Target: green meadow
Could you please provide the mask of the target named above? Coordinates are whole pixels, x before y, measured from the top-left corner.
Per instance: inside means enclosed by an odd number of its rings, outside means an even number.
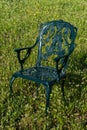
[[[0,3],[0,130],[86,130],[87,128],[87,0],[1,0]],[[16,79],[13,85],[14,97],[10,97],[9,82],[11,77],[14,72],[20,69],[20,66],[17,59],[16,54],[14,51],[15,48],[27,47],[33,45],[35,41],[38,34],[38,28],[41,23],[53,20],[58,20],[60,19],[64,20],[69,22],[78,28],[78,31],[75,43],[76,43],[76,47],[69,60],[69,63],[67,71],[67,76],[65,84],[65,94],[66,102],[62,101],[61,86],[59,85],[54,85],[50,101],[50,109],[48,115],[49,116],[45,116],[44,109],[45,111],[45,96],[44,87],[40,85],[38,96],[36,94],[36,90],[35,83],[26,80],[20,79]],[[25,67],[27,67],[34,64],[34,59],[37,51],[35,50],[32,55],[31,59],[26,62]]]

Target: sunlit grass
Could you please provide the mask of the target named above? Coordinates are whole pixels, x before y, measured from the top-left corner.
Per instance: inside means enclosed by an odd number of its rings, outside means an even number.
[[[87,129],[87,44],[87,0],[66,0],[68,1],[60,0],[36,0],[38,1],[32,0],[33,1],[25,0],[1,0],[0,3],[0,92],[1,96],[0,101],[0,130],[18,130],[16,129],[23,130],[66,130],[64,129],[71,130],[83,130]],[[65,84],[66,104],[62,100],[61,87],[56,85],[53,87],[53,91],[51,95],[50,109],[49,113],[46,118],[44,113],[45,105],[45,95],[43,86],[40,87],[38,97],[36,95],[36,89],[35,84],[25,80],[19,79],[16,80],[13,85],[15,94],[13,101],[9,94],[9,81],[13,73],[20,68],[19,64],[17,60],[16,55],[13,50],[19,47],[26,47],[31,45],[35,42],[38,32],[38,28],[41,23],[52,20],[61,19],[69,22],[78,28],[78,31],[76,41],[76,48],[71,57],[69,61],[69,66],[67,72],[68,73],[67,78]],[[32,56],[29,64],[33,64]],[[32,55],[34,56],[37,51]],[[29,65],[26,63],[26,67]]]

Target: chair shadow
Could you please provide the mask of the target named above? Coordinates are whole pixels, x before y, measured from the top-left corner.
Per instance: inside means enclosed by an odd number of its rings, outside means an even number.
[[[83,85],[82,87],[82,81],[83,75],[76,73],[68,73],[66,78],[65,85],[64,90],[65,88],[65,102],[70,103],[71,102],[75,102],[75,100],[77,100],[81,98],[82,90],[84,87],[83,88],[84,84]]]

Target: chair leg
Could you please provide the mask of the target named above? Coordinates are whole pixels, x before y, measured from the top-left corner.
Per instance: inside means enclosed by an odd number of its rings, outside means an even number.
[[[36,89],[36,94],[38,97],[38,89],[40,85],[41,84],[37,83],[36,84],[37,89],[36,87],[37,91]]]
[[[61,88],[63,99],[65,98],[64,89],[65,78],[64,80],[63,78]]]
[[[46,88],[46,105],[45,112],[47,116],[47,112],[49,105],[50,95],[52,90],[52,86],[47,85]]]
[[[12,94],[13,93],[12,86],[13,83],[16,78],[15,76],[12,76],[10,80],[10,86],[9,84],[10,90],[10,94]]]

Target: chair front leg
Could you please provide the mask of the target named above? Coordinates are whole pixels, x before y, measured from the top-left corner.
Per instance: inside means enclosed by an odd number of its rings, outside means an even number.
[[[47,116],[47,112],[49,105],[50,95],[52,90],[52,86],[47,84],[46,87],[46,105],[45,112]]]
[[[64,101],[65,99],[65,95],[64,90],[65,78],[62,80],[61,88],[63,99]]]

